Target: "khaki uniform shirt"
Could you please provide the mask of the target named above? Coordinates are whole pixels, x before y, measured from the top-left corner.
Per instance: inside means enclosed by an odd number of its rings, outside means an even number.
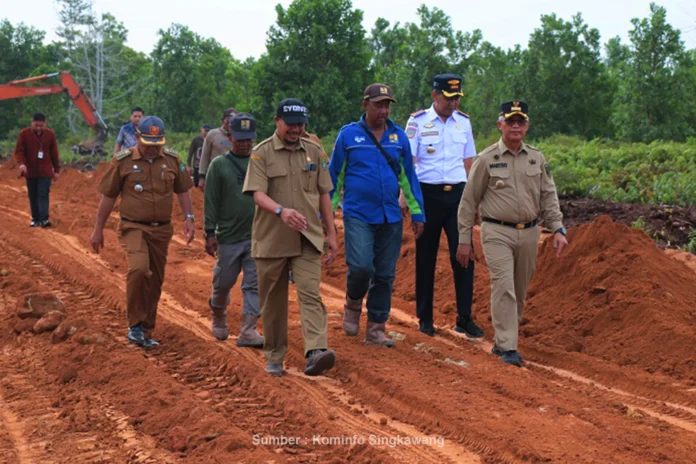
[[[481,216],[513,223],[527,223],[539,218],[543,219],[546,226],[554,232],[563,226],[561,213],[555,186],[550,170],[542,153],[532,146],[522,143],[517,155],[510,152],[502,140],[487,148],[475,158],[460,204],[458,216],[459,224],[459,243],[470,244],[472,240],[472,228],[474,224],[476,211],[480,204]]]
[[[243,193],[252,194],[256,191],[263,192],[285,208],[295,209],[306,218],[308,225],[306,230],[301,233],[293,231],[280,218],[257,207],[254,218],[252,230],[252,258],[275,258],[301,256],[301,235],[305,236],[319,252],[323,252],[324,237],[320,218],[319,201],[320,195],[329,193],[333,188],[328,169],[328,158],[321,147],[307,138],[301,138],[295,151],[287,149],[278,135],[270,137],[253,148],[243,189]]]
[[[193,186],[191,178],[186,171],[186,166],[175,152],[165,148],[162,154],[150,161],[143,157],[136,146],[118,153],[113,158],[109,169],[100,182],[98,189],[105,197],[116,198],[120,193],[121,199],[119,210],[122,218],[143,222],[163,222],[171,219],[172,209],[172,193],[180,194],[186,192]]]
[[[228,137],[230,132],[221,127],[220,128],[212,129],[206,136],[204,141],[199,164],[199,173],[205,175],[212,160],[219,156],[224,154],[232,149],[232,144]]]

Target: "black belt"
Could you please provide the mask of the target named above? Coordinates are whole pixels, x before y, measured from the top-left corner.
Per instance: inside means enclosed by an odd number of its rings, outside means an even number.
[[[450,192],[458,188],[464,188],[465,182],[454,184],[436,184],[420,183],[421,190],[435,190],[439,191]]]
[[[527,223],[516,223],[503,221],[487,217],[482,217],[482,221],[501,225],[517,229],[518,230],[522,230],[530,228],[538,225],[540,221],[537,219]]]
[[[122,216],[121,215],[121,220],[124,221],[143,225],[154,226],[160,226],[167,225],[171,223],[171,220],[162,221],[158,222],[154,222],[138,221],[129,219]]]

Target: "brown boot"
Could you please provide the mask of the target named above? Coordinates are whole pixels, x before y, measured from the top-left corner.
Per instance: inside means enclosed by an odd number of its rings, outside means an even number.
[[[342,326],[345,333],[350,336],[355,336],[358,334],[359,328],[360,317],[362,309],[362,300],[354,300],[346,296],[344,304],[344,311],[343,324]]]
[[[264,337],[257,332],[256,328],[259,317],[243,313],[242,318],[240,334],[236,343],[238,347],[244,347],[263,348],[264,344]]]
[[[367,323],[366,339],[364,341],[365,344],[372,345],[376,345],[390,347],[394,347],[395,341],[389,338],[384,334],[386,323],[377,323],[369,321]]]
[[[227,308],[222,309],[211,307],[212,315],[212,333],[216,339],[222,341],[226,340],[229,336],[229,328],[227,322]]]

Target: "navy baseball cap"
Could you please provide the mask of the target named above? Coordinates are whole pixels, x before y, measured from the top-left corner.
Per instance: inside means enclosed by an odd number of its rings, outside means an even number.
[[[150,145],[155,146],[164,145],[166,141],[165,138],[165,126],[162,120],[155,116],[147,116],[142,118],[136,130],[141,142],[146,145]]]
[[[212,130],[212,126],[209,124],[207,123],[202,125],[202,129],[207,130],[205,131],[209,131]]]
[[[445,97],[463,96],[461,85],[462,77],[455,74],[439,74],[434,77],[433,89],[441,91]]]
[[[237,140],[252,140],[256,139],[256,128],[257,124],[256,121],[252,115],[248,113],[240,113],[232,116],[230,123],[230,131],[233,138]]]
[[[500,104],[500,115],[507,119],[515,115],[519,115],[528,120],[528,104],[523,101],[511,101]]]
[[[277,109],[276,116],[280,117],[286,124],[308,124],[307,110],[303,102],[297,99],[289,98],[281,101]]]

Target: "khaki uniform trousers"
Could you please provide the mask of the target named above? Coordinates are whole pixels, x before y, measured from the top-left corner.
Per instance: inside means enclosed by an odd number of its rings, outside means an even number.
[[[127,315],[129,328],[141,323],[146,336],[149,336],[155,328],[157,309],[165,274],[165,268],[169,244],[173,235],[173,225],[151,226],[121,222],[119,229],[119,241],[127,256],[128,265],[126,290],[127,298]]]
[[[481,227],[481,236],[484,254],[490,275],[492,320],[495,331],[494,342],[501,351],[516,351],[518,347],[518,328],[523,316],[528,286],[533,276],[536,266],[538,245],[540,234],[538,227],[520,230],[501,225],[484,222]]]
[[[328,316],[320,295],[321,263],[321,254],[303,236],[301,256],[278,258],[255,258],[258,275],[259,301],[261,309],[265,341],[264,348],[267,364],[281,364],[288,349],[288,292],[289,280],[287,275],[291,265],[299,302],[302,332],[304,339],[304,356],[311,350],[328,348],[327,336],[328,332]]]

